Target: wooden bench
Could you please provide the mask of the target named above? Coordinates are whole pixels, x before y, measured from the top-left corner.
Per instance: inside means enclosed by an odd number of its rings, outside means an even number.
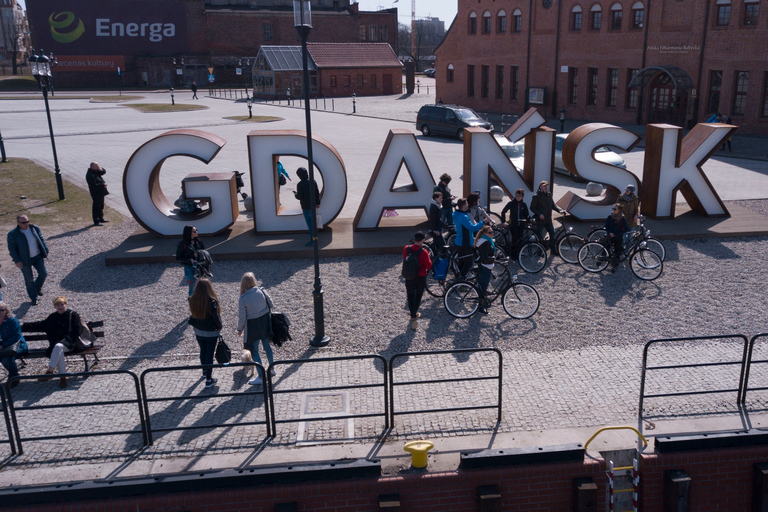
[[[84,372],[90,372],[99,362],[98,353],[104,345],[97,345],[95,341],[93,346],[81,351],[74,350],[69,352],[65,352],[65,357],[81,357],[84,364]],[[26,366],[26,359],[32,359],[49,358],[46,354],[47,348],[30,348],[26,354],[17,357],[20,370]],[[102,328],[105,321],[86,322],[86,323],[97,339],[105,337],[103,330],[96,330],[96,328]],[[28,333],[24,333],[24,338],[30,346],[29,342],[42,341],[48,341],[45,334]],[[90,365],[87,357],[89,355],[93,356]]]

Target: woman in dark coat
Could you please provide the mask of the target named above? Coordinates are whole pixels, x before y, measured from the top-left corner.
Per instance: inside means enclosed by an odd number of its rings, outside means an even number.
[[[193,292],[189,299],[189,305],[190,311],[189,324],[193,327],[197,341],[200,347],[200,360],[202,365],[212,365],[216,346],[222,326],[218,299],[211,283],[208,279],[203,278],[197,281]],[[212,378],[212,368],[208,367],[203,371],[206,379],[205,387],[210,389],[218,380]]]
[[[16,356],[11,353],[15,352],[18,354],[26,351],[26,343],[22,333],[20,323],[14,316],[4,301],[0,300],[0,337],[1,347],[3,352],[10,354],[0,358],[0,363],[7,369],[9,381],[13,377],[18,376],[18,370],[15,362]],[[11,386],[14,387],[18,385],[18,381],[14,381]]]
[[[197,262],[198,251],[205,248],[204,244],[199,238],[197,229],[191,225],[187,225],[184,227],[182,239],[177,246],[176,256],[176,260],[182,263],[184,268],[184,277],[188,284],[188,294],[191,296],[194,290],[196,281],[195,272],[195,266]]]

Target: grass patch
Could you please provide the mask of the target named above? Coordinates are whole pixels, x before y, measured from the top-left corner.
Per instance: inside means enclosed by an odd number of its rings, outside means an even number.
[[[138,104],[127,104],[126,107],[133,108],[142,112],[150,113],[159,112],[170,112],[191,111],[207,109],[210,108],[202,105],[180,104],[173,105],[169,104],[148,103],[142,104],[136,103]]]
[[[238,121],[242,121],[258,123],[267,122],[280,121],[285,119],[281,117],[269,116],[254,116],[250,118],[246,115],[242,116],[228,116],[223,118],[225,119]]]
[[[112,95],[110,96],[95,96],[90,98],[90,103],[118,103],[128,101],[133,101],[137,100],[144,99],[144,96],[130,95]]]
[[[49,93],[48,97],[49,101],[53,102],[59,100],[71,100],[75,99],[84,100],[82,99],[89,100],[93,97],[92,96],[84,95],[75,95],[63,96],[60,94],[56,96],[51,96]],[[41,95],[9,96],[4,96],[0,97],[0,101],[5,100],[29,100],[42,101],[43,99],[42,93]]]
[[[0,163],[0,231],[6,232],[16,226],[16,215],[27,214],[34,224],[46,227],[57,226],[68,228],[88,226],[92,225],[91,210],[92,202],[89,192],[65,180],[63,186],[66,199],[59,202],[55,174],[27,159],[10,158],[7,163]],[[105,206],[105,217],[112,221],[104,227],[117,226],[123,218],[120,213]],[[108,172],[105,177],[108,183],[112,180],[119,180],[120,172]]]
[[[12,76],[4,79],[0,79],[0,91],[2,92],[25,91],[40,90],[36,80],[31,76]]]

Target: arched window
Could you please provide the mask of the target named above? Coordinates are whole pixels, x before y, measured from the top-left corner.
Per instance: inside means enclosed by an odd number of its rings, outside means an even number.
[[[590,25],[591,30],[599,31],[601,27],[602,21],[602,8],[599,4],[595,4],[590,8],[591,27]]]
[[[516,8],[512,15],[512,24],[511,31],[515,33],[521,32],[522,28],[522,11]]]
[[[644,25],[644,7],[643,3],[638,1],[632,5],[632,14],[631,29],[641,29]]]
[[[471,36],[477,33],[477,15],[475,12],[471,12],[469,16],[468,25],[468,32]]]
[[[497,25],[496,29],[497,33],[506,33],[507,19],[506,13],[504,10],[500,10],[497,14]]]
[[[447,82],[450,83],[454,82],[454,68],[453,64],[449,64],[447,67],[447,71],[446,75],[447,79]]]
[[[571,31],[580,31],[582,23],[582,9],[579,5],[572,7],[571,18]]]
[[[622,7],[620,3],[614,3],[611,8],[611,27],[610,25],[611,30],[620,30],[621,28],[623,12]]]
[[[759,4],[758,0],[744,0],[744,15],[743,24],[746,26],[756,26],[758,17]]]
[[[482,33],[485,34],[490,34],[491,32],[491,15],[490,11],[485,11],[483,14],[483,18]]]

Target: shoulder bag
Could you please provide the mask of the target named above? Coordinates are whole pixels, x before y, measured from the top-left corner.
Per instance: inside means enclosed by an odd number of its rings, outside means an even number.
[[[74,350],[78,351],[85,350],[92,347],[96,337],[86,323],[80,318],[80,324],[79,337],[74,340]],[[72,312],[70,315],[70,321],[72,322],[74,320]]]
[[[231,360],[231,351],[227,344],[226,344],[221,336],[218,339],[217,345],[215,349],[215,359],[217,363],[224,365],[229,364]]]

